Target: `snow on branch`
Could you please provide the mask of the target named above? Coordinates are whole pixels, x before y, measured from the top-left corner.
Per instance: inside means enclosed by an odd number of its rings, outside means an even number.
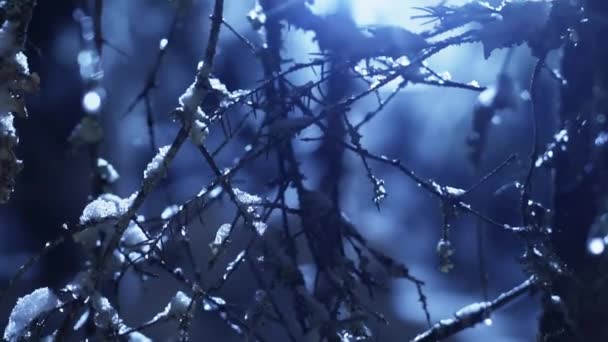
[[[432,342],[445,339],[463,330],[474,326],[490,316],[493,312],[497,310],[533,289],[536,282],[535,277],[530,277],[524,282],[508,291],[501,294],[492,301],[473,303],[462,308],[455,313],[453,318],[444,319],[435,324],[428,330],[416,336],[411,342]]]
[[[19,299],[18,300],[10,315],[8,324],[5,329],[4,334],[4,339],[11,342],[19,340],[22,336],[27,335],[27,329],[29,325],[41,315],[60,306],[62,303],[56,295],[47,287],[37,289],[31,293]]]

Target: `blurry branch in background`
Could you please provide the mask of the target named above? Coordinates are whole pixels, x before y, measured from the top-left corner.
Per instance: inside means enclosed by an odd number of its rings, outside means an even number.
[[[142,101],[144,101],[146,108],[146,124],[147,124],[150,146],[155,153],[157,149],[154,126],[155,122],[150,98],[150,94],[157,86],[157,77],[169,48],[172,44],[180,17],[180,13],[184,7],[178,7],[170,24],[167,34],[159,42],[159,50],[156,55],[154,63],[146,79],[144,86],[133,100],[127,107],[126,111],[121,115],[121,119],[133,111],[138,104]]]
[[[74,152],[80,149],[85,149],[89,151],[92,179],[91,195],[89,199],[93,199],[105,192],[109,192],[111,185],[118,180],[118,174],[110,163],[100,157],[100,149],[105,134],[103,129],[101,117],[105,107],[106,91],[102,84],[104,73],[102,67],[102,50],[103,40],[101,26],[103,1],[95,0],[93,12],[93,16],[87,15],[86,5],[74,11],[74,18],[80,26],[81,49],[78,54],[77,60],[84,91],[81,99],[81,103],[84,114],[80,122],[73,130],[68,139]]]
[[[181,107],[176,109],[176,115],[180,117],[182,126],[170,147],[161,148],[158,153],[147,167],[140,190],[136,192],[134,197],[124,212],[117,218],[112,235],[108,237],[107,248],[103,250],[98,258],[94,263],[95,267],[92,271],[91,278],[94,291],[99,286],[111,255],[118,245],[129,224],[146,198],[158,184],[181,147],[191,133],[191,129],[198,129],[200,111],[199,104],[207,94],[209,87],[208,78],[212,69],[219,37],[219,33],[223,14],[224,0],[216,0],[211,19],[212,24],[204,56],[198,68],[194,83],[185,92],[180,99]]]
[[[18,280],[33,266],[44,256],[54,249],[60,245],[65,242],[66,238],[62,236],[57,239],[51,242],[47,242],[41,251],[32,256],[27,262],[20,266],[13,276],[9,279],[8,283],[0,290],[0,302],[4,299],[10,289],[12,289]]]
[[[94,0],[93,11],[93,26],[94,44],[100,58],[102,54],[103,45],[105,42],[103,35],[102,25],[104,0]]]

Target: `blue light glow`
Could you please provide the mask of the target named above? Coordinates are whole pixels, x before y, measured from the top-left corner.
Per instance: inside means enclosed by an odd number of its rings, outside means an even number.
[[[354,21],[360,26],[381,25],[399,26],[414,31],[419,31],[424,21],[411,19],[412,16],[421,13],[415,7],[424,7],[439,3],[440,0],[431,1],[427,0],[410,0],[406,1],[402,0],[316,0],[311,7],[316,14],[322,15],[326,15],[337,12],[341,2],[349,8]],[[469,0],[451,0],[446,3],[455,5],[462,4]]]
[[[93,90],[91,90],[84,95],[82,101],[83,108],[84,108],[86,112],[90,113],[94,113],[100,110],[102,100],[101,96],[97,91]]]
[[[392,25],[404,27],[410,29],[416,26],[410,18],[414,13],[413,6],[418,6],[421,1],[380,0],[350,0],[350,4],[352,16],[356,23],[361,26],[374,25]]]
[[[590,239],[587,246],[590,253],[594,255],[599,255],[603,253],[605,249],[605,245],[603,239],[598,237]]]

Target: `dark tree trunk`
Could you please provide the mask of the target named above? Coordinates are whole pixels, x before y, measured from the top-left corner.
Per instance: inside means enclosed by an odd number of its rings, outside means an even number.
[[[564,51],[562,63],[562,73],[567,83],[561,87],[560,125],[569,133],[565,151],[559,151],[556,157],[554,181],[554,207],[553,226],[555,230],[552,239],[556,254],[564,261],[571,273],[557,278],[553,284],[553,293],[547,293],[544,302],[544,311],[540,321],[539,341],[608,341],[608,261],[605,255],[592,255],[587,249],[590,233],[594,229],[599,216],[606,212],[607,184],[607,158],[606,147],[595,143],[598,134],[606,130],[606,116],[608,112],[608,46],[605,41],[608,36],[608,2],[604,0],[583,0],[585,15]]]

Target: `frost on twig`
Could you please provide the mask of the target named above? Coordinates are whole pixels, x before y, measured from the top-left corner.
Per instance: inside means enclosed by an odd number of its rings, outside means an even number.
[[[198,76],[195,80],[179,98],[180,110],[180,119],[184,121],[192,121],[192,127],[190,133],[190,138],[193,144],[199,146],[203,145],[209,133],[209,119],[200,106],[207,93],[211,86],[209,83],[211,79],[201,80]],[[204,62],[200,62],[198,66],[198,74],[204,69]]]
[[[39,79],[38,75],[29,71],[27,57],[22,53],[27,28],[35,1],[0,1],[0,11],[2,15],[0,25],[0,204],[8,201],[15,185],[15,178],[22,168],[21,163],[17,158],[14,150],[18,142],[18,138],[13,123],[15,115],[24,119],[27,115],[23,96],[36,92],[39,85]]]

